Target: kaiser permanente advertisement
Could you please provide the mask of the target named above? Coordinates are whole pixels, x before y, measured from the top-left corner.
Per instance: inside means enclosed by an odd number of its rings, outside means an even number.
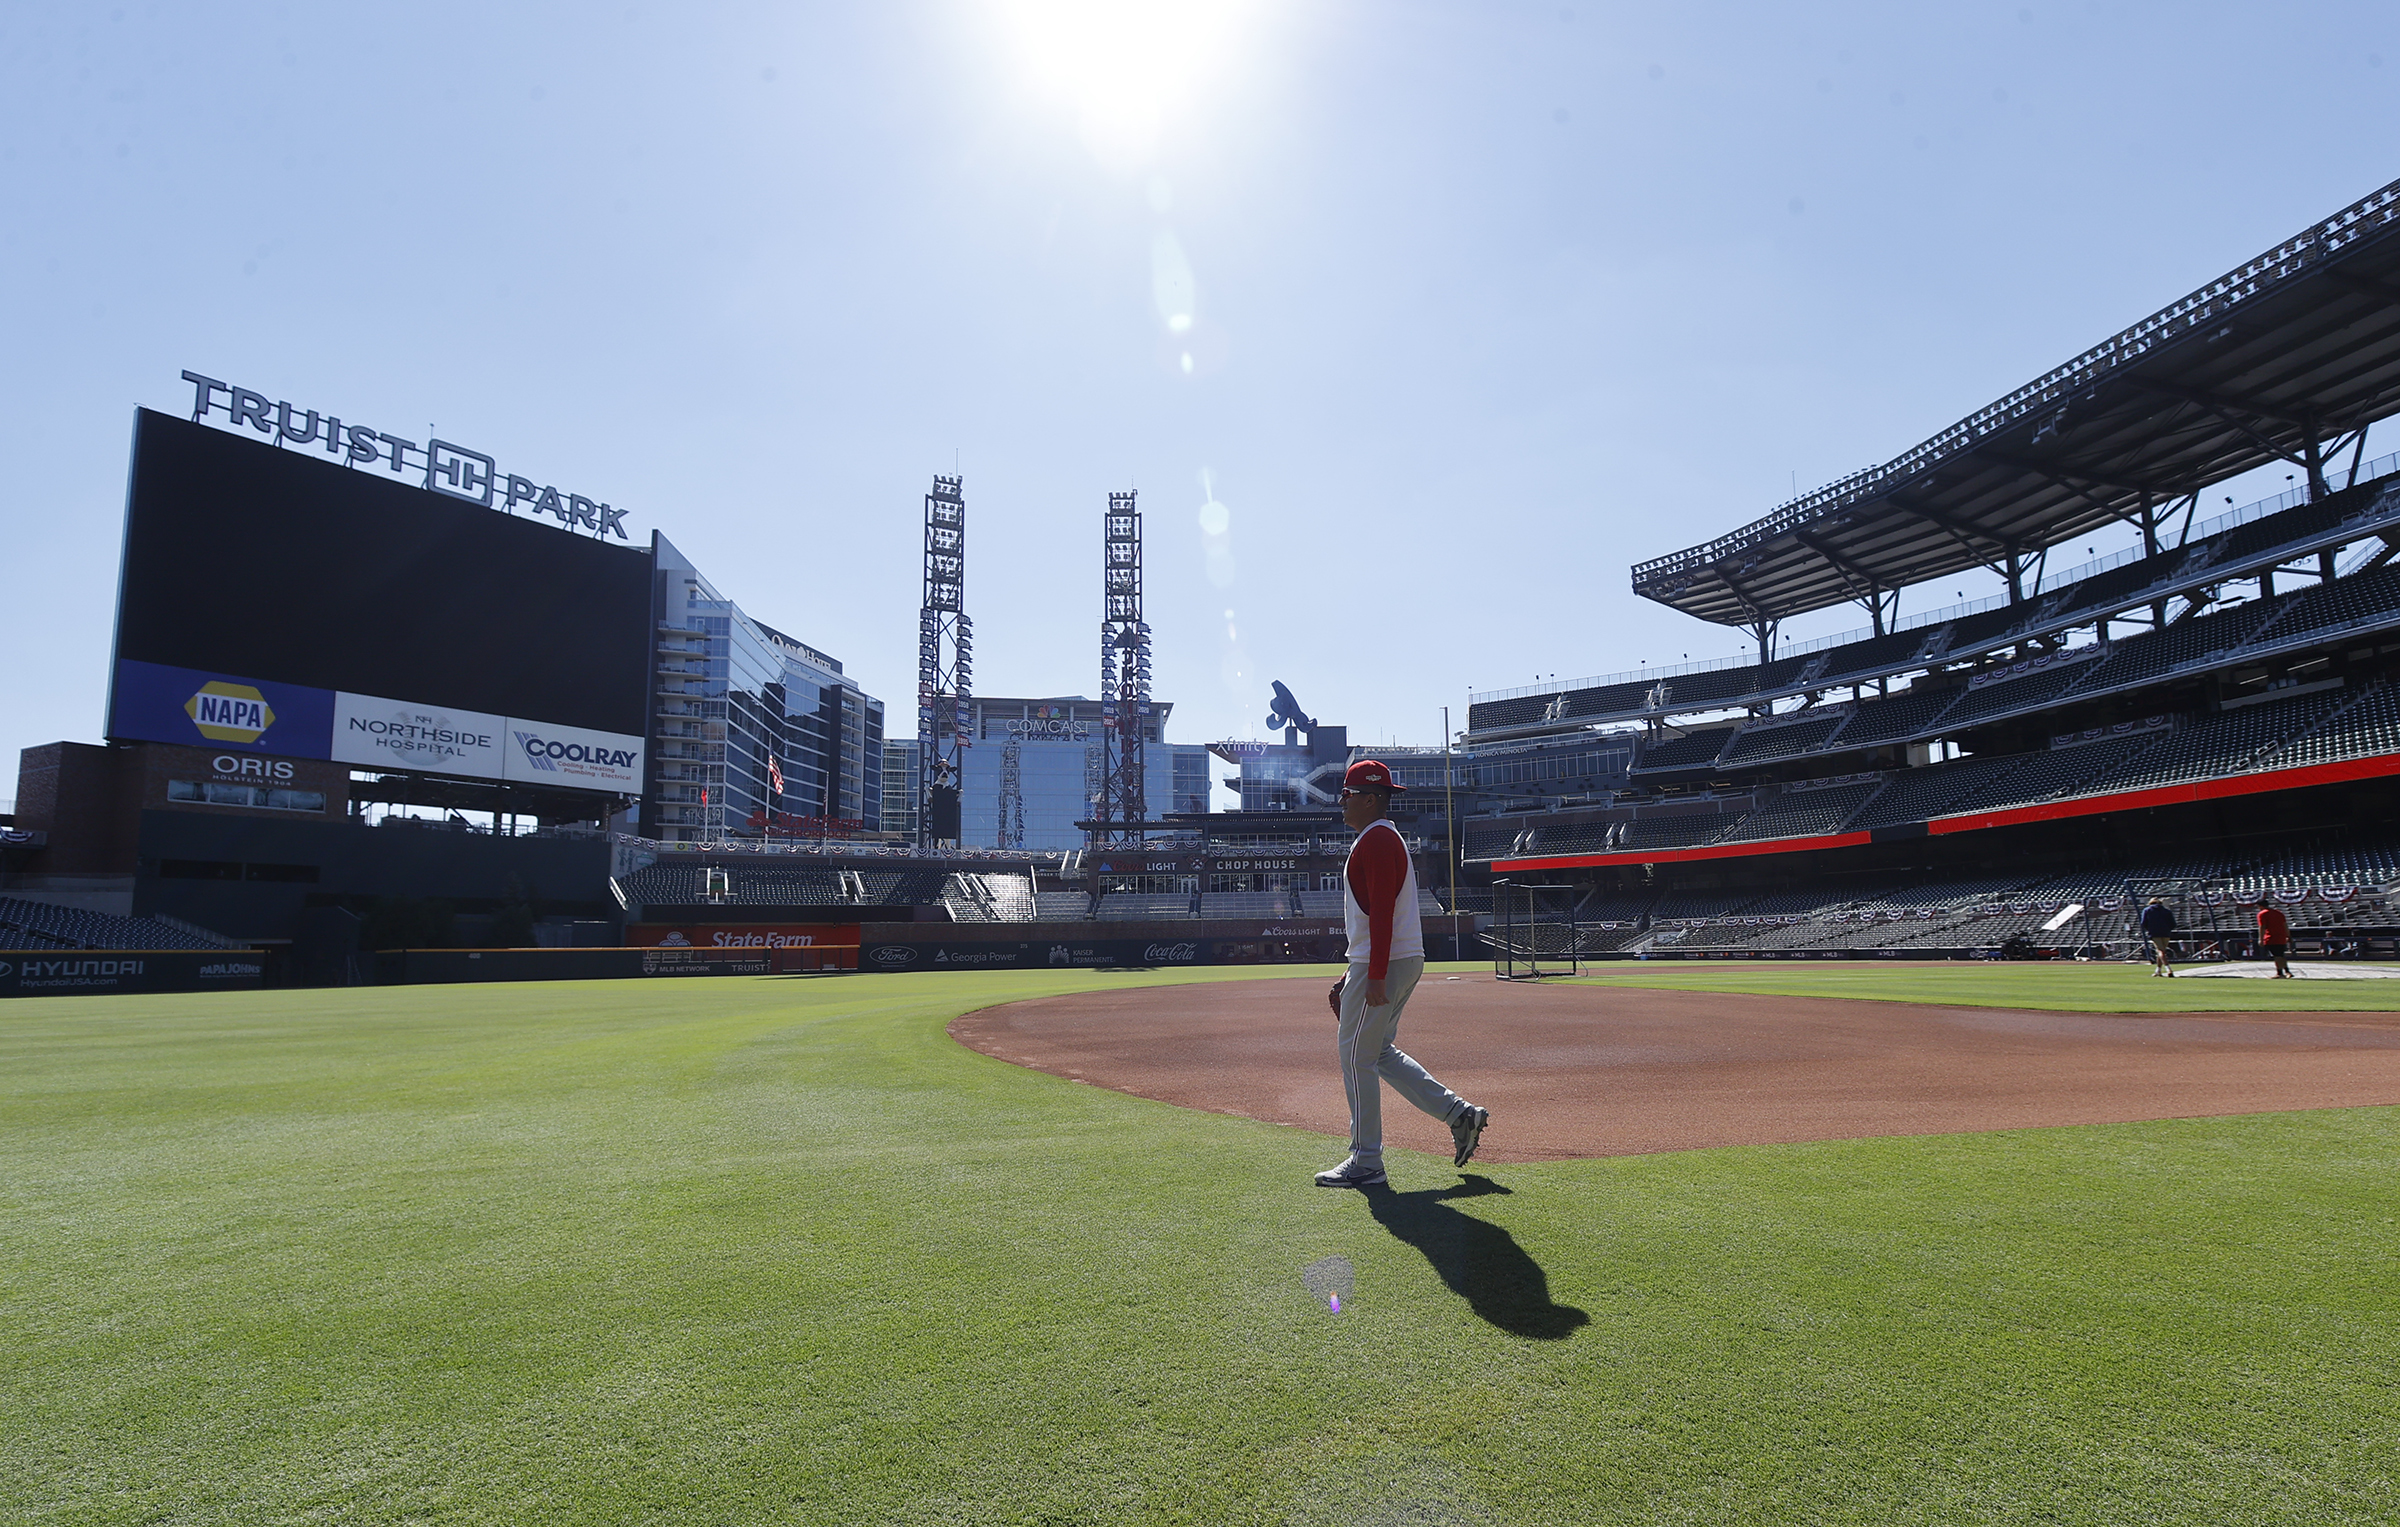
[[[643,740],[638,737],[139,662],[117,662],[108,733],[111,738],[242,749],[275,756],[329,760],[365,768],[404,770],[633,795],[641,790]]]

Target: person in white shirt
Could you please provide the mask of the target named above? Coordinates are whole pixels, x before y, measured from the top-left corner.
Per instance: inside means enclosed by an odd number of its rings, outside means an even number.
[[[1350,1154],[1342,1163],[1314,1176],[1321,1187],[1366,1189],[1388,1185],[1382,1159],[1381,1086],[1385,1080],[1417,1107],[1451,1126],[1455,1165],[1464,1166],[1473,1156],[1490,1115],[1449,1090],[1394,1043],[1401,1012],[1423,973],[1425,961],[1416,882],[1406,844],[1388,816],[1391,797],[1402,790],[1381,761],[1361,760],[1348,767],[1341,796],[1345,823],[1358,834],[1344,866],[1348,972],[1337,994],[1337,1045],[1351,1116]]]

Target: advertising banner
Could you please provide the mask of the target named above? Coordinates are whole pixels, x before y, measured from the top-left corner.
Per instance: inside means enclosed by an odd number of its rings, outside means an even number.
[[[112,739],[149,741],[313,759],[328,759],[336,697],[328,691],[232,675],[122,659],[116,664],[108,731]]]
[[[639,947],[717,949],[778,949],[857,945],[860,938],[859,924],[739,924],[709,925],[654,923],[632,923],[626,927],[626,944]]]
[[[402,770],[619,794],[638,794],[641,790],[643,738],[374,696],[327,691],[257,679],[120,659],[117,664],[108,729],[111,739],[149,741],[337,762],[364,768]]]
[[[0,997],[17,996],[163,992],[258,988],[263,978],[264,958],[247,949],[216,951],[0,951]]]
[[[1073,936],[1022,941],[897,940],[867,935],[860,948],[856,967],[862,971],[902,972],[919,970],[1073,968],[1152,968],[1199,965],[1329,961],[1341,957],[1339,941],[1320,937],[1089,938]]]
[[[430,772],[494,780],[505,778],[503,746],[509,724],[506,718],[477,712],[446,709],[344,693],[336,695],[331,744],[333,760],[362,767]]]
[[[508,720],[502,778],[512,782],[637,794],[642,788],[642,738],[619,734],[512,719]]]

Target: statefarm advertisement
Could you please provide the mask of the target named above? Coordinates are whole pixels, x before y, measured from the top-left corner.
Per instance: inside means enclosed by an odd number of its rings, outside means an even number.
[[[633,923],[626,928],[627,944],[647,948],[686,948],[706,950],[778,950],[819,948],[855,950],[861,940],[859,924],[691,924]]]

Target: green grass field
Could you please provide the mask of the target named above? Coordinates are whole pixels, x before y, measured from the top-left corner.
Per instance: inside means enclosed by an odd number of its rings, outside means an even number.
[[[1811,962],[1739,961],[1705,962],[1614,962],[1584,967],[1583,980],[1628,987],[2101,1012],[2291,1012],[2400,1010],[2400,980],[2269,980],[2183,975],[2171,981],[2150,976],[2148,965],[1965,961],[1934,963],[1862,961]]]
[[[1310,1186],[1336,1142],[1240,1119],[1184,1111],[1013,1068],[953,1044],[948,1019],[989,1002],[1104,985],[1185,980],[1205,1005],[1207,974],[919,974],[18,1000],[0,1012],[0,1520],[31,1523],[2386,1523],[2399,1516],[2400,1344],[2393,1285],[2400,1108],[1774,1147],[1453,1171],[1445,1158],[1394,1155],[1394,1192],[1373,1200]],[[1301,1268],[1338,1253],[1357,1271],[1339,1315],[1303,1289]],[[1751,971],[1643,970],[1640,980],[1753,975]],[[2129,975],[2148,1000],[2186,992]],[[1311,990],[1292,1021],[1326,1022]]]

